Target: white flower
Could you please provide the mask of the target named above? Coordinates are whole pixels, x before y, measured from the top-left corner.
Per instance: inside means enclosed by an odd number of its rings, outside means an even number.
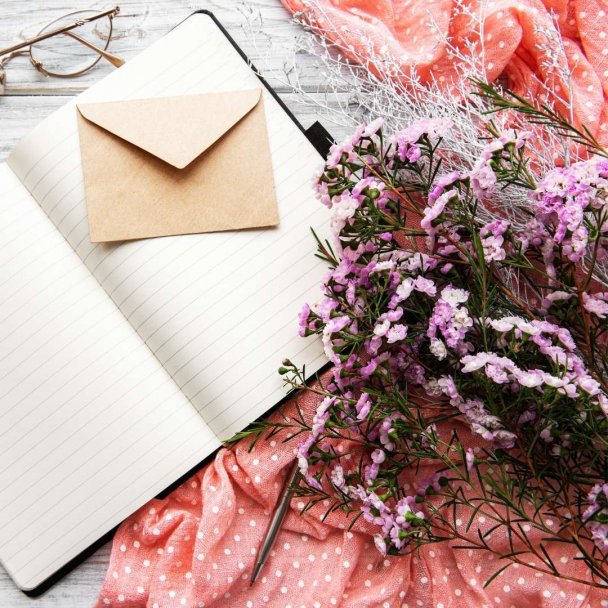
[[[412,292],[414,287],[414,283],[411,278],[407,278],[396,288],[396,294],[400,301],[406,300],[410,296]]]
[[[458,304],[464,303],[468,300],[469,294],[466,290],[457,288],[447,287],[442,290],[441,295],[441,299],[455,307]]]
[[[455,311],[452,318],[452,322],[456,329],[458,329],[461,327],[470,327],[474,324],[472,320],[468,313],[467,309],[463,307],[458,307]]]
[[[504,333],[512,330],[514,326],[513,324],[505,319],[489,319],[488,322],[492,328],[499,332]]]
[[[391,323],[388,319],[385,319],[384,321],[378,324],[374,327],[374,334],[378,336],[385,336],[390,327]]]
[[[431,339],[430,348],[431,353],[440,360],[443,360],[447,355],[447,349],[444,343],[438,339],[434,338]]]
[[[349,195],[342,195],[339,200],[334,200],[330,213],[330,228],[335,237],[339,237],[342,230],[346,224],[354,215],[359,206],[357,199]]]

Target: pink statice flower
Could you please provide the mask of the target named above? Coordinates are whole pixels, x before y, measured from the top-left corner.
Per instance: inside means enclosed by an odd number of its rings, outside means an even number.
[[[594,542],[600,550],[604,551],[608,550],[608,483],[594,485],[587,497],[588,506],[583,515],[583,520],[586,526],[591,531],[591,536]]]
[[[583,305],[586,311],[594,315],[600,319],[605,319],[608,314],[608,291],[606,292],[600,292],[592,294],[585,292],[582,293]]]
[[[482,227],[480,231],[480,235],[483,252],[486,262],[501,261],[506,258],[506,252],[504,248],[504,235],[509,225],[507,221],[497,219]]]

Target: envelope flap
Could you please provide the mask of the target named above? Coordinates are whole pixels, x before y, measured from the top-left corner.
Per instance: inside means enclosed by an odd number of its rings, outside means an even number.
[[[210,147],[254,108],[260,100],[261,89],[169,97],[78,104],[78,110],[85,119],[179,169],[183,169]]]

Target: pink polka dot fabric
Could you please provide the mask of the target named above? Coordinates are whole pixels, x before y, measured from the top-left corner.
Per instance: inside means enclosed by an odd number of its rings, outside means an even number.
[[[258,548],[292,460],[296,441],[282,437],[260,442],[250,453],[246,441],[230,451],[221,449],[213,461],[163,500],[153,500],[124,522],[115,536],[110,565],[96,607],[151,608],[267,607],[280,608],[372,607],[393,608],[593,608],[608,607],[608,593],[535,571],[523,565],[510,567],[484,589],[483,582],[504,564],[490,554],[452,548],[448,543],[426,547],[415,555],[385,558],[375,550],[369,531],[361,523],[348,531],[348,520],[336,513],[323,521],[324,504],[301,515],[303,501],[294,499],[272,554],[254,587],[249,580]],[[531,90],[536,96],[552,90],[555,99],[573,99],[575,119],[586,124],[604,145],[608,142],[608,0],[491,0],[485,3],[485,67],[491,80],[503,74],[516,92]],[[427,24],[430,14],[438,28],[459,47],[474,38],[468,19],[457,15],[454,0],[319,0],[319,19],[328,19],[339,28],[343,43],[359,48],[361,31],[400,59],[404,66],[416,64],[423,77],[433,76],[443,83],[454,74],[453,61]],[[573,76],[570,85],[548,67],[546,32],[553,29],[552,12],[559,23],[567,65]],[[552,546],[551,558],[573,576],[584,576],[584,570],[570,549]],[[314,395],[299,396],[300,407],[309,412],[316,406]],[[291,11],[302,10],[302,0],[282,0]],[[281,409],[287,417],[295,408],[293,400]],[[463,0],[474,12],[480,10],[476,0]],[[481,530],[490,522],[476,521]]]
[[[454,47],[463,50],[473,43],[483,58],[488,79],[493,80],[503,75],[514,92],[551,99],[562,112],[565,101],[572,101],[575,123],[584,123],[602,144],[608,144],[608,0],[314,0],[308,13],[318,25],[348,53],[367,57],[370,40],[376,57],[384,52],[397,59],[405,71],[415,65],[422,79],[427,80],[432,77],[447,84],[456,76],[455,65],[457,61],[441,41],[449,39]],[[463,13],[463,6],[472,15],[483,15],[483,52],[480,53],[479,26]],[[309,3],[305,0],[281,0],[291,12],[304,11]],[[570,83],[562,76],[571,73]]]
[[[533,571],[525,566],[514,566],[501,575],[485,590],[482,585],[503,563],[491,554],[451,548],[448,544],[427,546],[414,556],[384,557],[375,549],[370,528],[359,522],[349,531],[349,519],[337,512],[322,521],[327,505],[319,505],[302,515],[303,499],[294,498],[274,548],[257,582],[250,587],[250,574],[271,513],[290,468],[297,439],[288,440],[285,434],[259,443],[252,452],[244,441],[233,450],[220,449],[214,461],[163,500],[153,500],[124,522],[115,536],[109,569],[95,608],[146,608],[217,608],[231,607],[256,608],[325,608],[335,606],[346,608],[493,608],[580,608],[608,606],[608,594]],[[583,576],[583,568],[577,564],[574,553],[561,547],[550,548],[552,559],[566,567],[572,575]],[[318,400],[310,393],[299,397],[299,405],[310,415]],[[282,408],[281,416],[290,416],[296,411],[293,400]],[[477,517],[477,524],[483,531],[492,523]],[[410,489],[414,479],[405,480],[405,489]],[[474,525],[469,533],[473,539],[477,532]],[[462,513],[462,525],[466,527],[466,514]],[[418,473],[430,477],[431,470]]]

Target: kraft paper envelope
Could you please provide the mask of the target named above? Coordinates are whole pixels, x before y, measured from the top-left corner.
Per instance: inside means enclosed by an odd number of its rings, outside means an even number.
[[[171,97],[79,104],[77,113],[90,237],[92,242],[114,241],[182,234],[273,226],[279,223],[265,115],[261,90],[250,90]]]

